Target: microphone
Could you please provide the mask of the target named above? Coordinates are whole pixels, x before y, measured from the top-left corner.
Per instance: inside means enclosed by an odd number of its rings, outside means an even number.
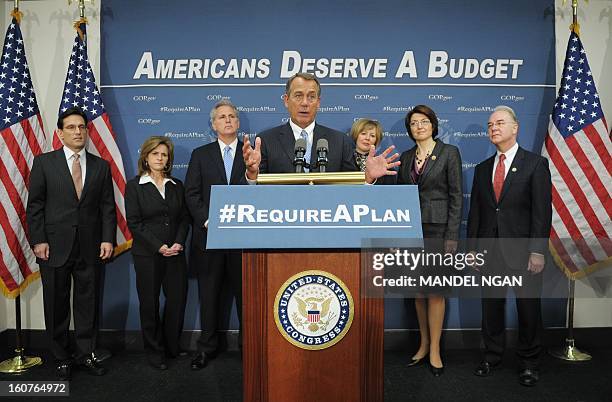
[[[294,153],[295,155],[293,163],[295,167],[295,173],[303,173],[303,169],[306,163],[305,159],[305,155],[307,144],[305,139],[300,138],[296,140],[294,147]]]
[[[326,168],[328,161],[328,141],[325,139],[319,139],[316,144],[317,160],[317,167],[319,167],[319,171],[323,174],[326,170]]]

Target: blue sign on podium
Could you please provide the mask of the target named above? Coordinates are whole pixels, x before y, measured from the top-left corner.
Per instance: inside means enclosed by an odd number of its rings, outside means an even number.
[[[338,185],[315,186],[311,185],[231,186],[212,186],[207,242],[207,249],[285,249],[360,248],[370,239],[422,239],[421,221],[417,186],[411,185]]]

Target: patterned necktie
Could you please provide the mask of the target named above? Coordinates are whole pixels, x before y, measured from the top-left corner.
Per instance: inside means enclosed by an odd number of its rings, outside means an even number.
[[[225,170],[226,175],[227,183],[230,184],[231,174],[233,162],[233,159],[231,151],[231,147],[227,144],[224,149],[223,155],[223,159]]]
[[[309,164],[311,159],[311,145],[309,142],[308,133],[304,130],[303,129],[300,135],[306,142],[306,148],[305,155],[304,155],[306,163]],[[309,172],[309,169],[305,167],[304,170],[305,172]]]
[[[78,199],[82,198],[81,197],[83,184],[82,186],[82,173],[80,161],[80,156],[76,153],[71,157],[73,158],[72,167],[72,177],[76,192]]]
[[[502,191],[505,175],[505,166],[504,161],[506,157],[504,154],[500,154],[498,163],[494,174],[493,185],[494,192],[496,197],[496,201],[499,201],[500,196]]]

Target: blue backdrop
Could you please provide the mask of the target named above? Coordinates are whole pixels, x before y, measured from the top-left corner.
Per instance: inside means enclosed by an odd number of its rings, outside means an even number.
[[[315,73],[322,83],[322,100],[317,122],[347,132],[354,120],[362,116],[380,120],[386,132],[382,147],[394,143],[401,152],[413,145],[406,134],[403,119],[413,105],[430,104],[440,119],[439,138],[460,148],[464,173],[464,218],[467,214],[473,167],[495,152],[486,135],[486,119],[496,105],[505,104],[514,108],[520,120],[519,144],[539,153],[555,95],[554,0],[520,0],[509,2],[437,0],[325,1],[245,1],[227,2],[188,0],[169,2],[162,0],[102,0],[101,88],[104,102],[116,132],[128,178],[134,175],[139,146],[151,134],[171,137],[176,145],[174,175],[183,179],[192,149],[216,139],[209,123],[209,110],[219,99],[228,98],[240,109],[241,134],[254,134],[287,121],[287,114],[281,98],[286,78],[299,70]],[[139,328],[138,305],[129,253],[106,267],[103,328]],[[450,300],[446,328],[475,328],[480,326],[480,308],[477,300]],[[415,323],[399,301],[387,301],[386,328],[405,328]],[[191,278],[185,329],[199,329],[196,279]],[[565,313],[563,303],[545,301],[546,325],[564,325]],[[229,319],[229,310],[225,321],[234,329],[237,325],[235,318]]]

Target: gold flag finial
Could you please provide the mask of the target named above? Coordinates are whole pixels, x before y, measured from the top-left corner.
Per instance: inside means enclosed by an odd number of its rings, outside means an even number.
[[[23,14],[19,9],[18,7],[15,7],[11,13],[11,16],[14,17],[18,24],[20,24],[23,16]]]
[[[84,41],[85,39],[85,35],[83,31],[81,30],[80,25],[83,24],[87,24],[88,22],[86,17],[85,16],[85,4],[86,0],[78,0],[79,6],[80,15],[80,19],[76,21],[75,20],[74,26],[81,40]],[[76,0],[68,0],[68,4],[71,5],[74,1],[78,1]],[[87,0],[88,3],[94,4],[94,0]]]
[[[573,21],[569,28],[570,28],[570,31],[575,32],[579,37],[580,33],[580,26],[577,20],[578,0],[572,0]],[[566,0],[563,0],[563,6],[565,6]],[[584,0],[584,1],[588,3],[588,0]]]
[[[20,10],[19,12],[19,4],[20,0],[14,0],[14,8],[10,15],[16,20],[19,25],[23,16],[23,14]]]
[[[80,17],[81,19],[85,18],[85,2],[91,3],[92,5],[94,4],[94,0],[68,0],[68,3],[70,6],[73,2],[78,1],[80,13]]]

